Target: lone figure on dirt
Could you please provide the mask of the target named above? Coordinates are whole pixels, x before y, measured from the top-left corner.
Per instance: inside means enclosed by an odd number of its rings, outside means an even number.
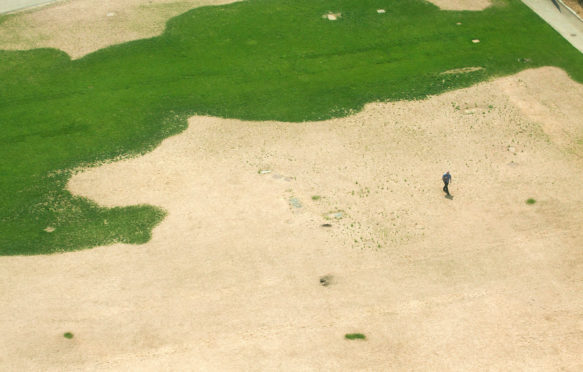
[[[444,183],[443,191],[445,192],[447,196],[451,196],[450,195],[448,188],[449,183],[450,183],[452,178],[448,170],[442,177],[442,179]]]

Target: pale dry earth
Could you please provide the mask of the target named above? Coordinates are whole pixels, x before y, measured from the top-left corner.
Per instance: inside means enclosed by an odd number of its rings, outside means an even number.
[[[483,10],[492,5],[492,0],[426,0],[438,6],[443,10],[448,10],[461,11],[465,10],[472,11],[478,11]]]
[[[583,369],[583,160],[583,104],[583,87],[557,68],[540,68],[420,101],[368,104],[362,112],[343,119],[304,123],[254,122],[193,116],[186,131],[168,139],[146,156],[108,164],[79,173],[69,183],[70,190],[107,206],[147,203],[167,209],[168,217],[153,231],[153,239],[145,245],[115,245],[78,252],[36,257],[1,257],[0,370],[234,370],[461,370],[555,370],[578,371]],[[444,198],[440,176],[447,169],[453,173],[452,200]],[[345,333],[364,332],[367,341],[347,341]],[[333,276],[329,286],[320,286],[320,276]],[[64,332],[75,333],[72,341],[63,337]],[[340,220],[329,213],[343,211]],[[534,205],[525,204],[527,198],[537,199]]]
[[[133,40],[156,36],[163,32],[167,20],[193,8],[208,5],[220,5],[234,2],[238,0],[64,0],[53,4],[12,15],[9,19],[0,24],[0,49],[11,50],[24,50],[38,48],[54,48],[62,50],[75,59],[105,47]],[[445,10],[480,10],[489,6],[491,0],[430,0],[435,4]]]

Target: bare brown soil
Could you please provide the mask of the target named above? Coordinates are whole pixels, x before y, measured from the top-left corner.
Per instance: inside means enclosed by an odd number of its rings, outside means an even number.
[[[415,102],[378,103],[367,105],[363,112],[343,119],[305,123],[251,122],[194,116],[187,131],[168,139],[148,155],[83,171],[70,181],[70,190],[108,206],[148,203],[165,208],[169,215],[154,231],[152,242],[140,246],[116,245],[73,253],[39,257],[1,257],[0,262],[0,329],[0,370],[562,370],[576,371],[583,367],[583,187],[583,144],[583,87],[556,68],[542,68]],[[445,170],[451,170],[453,200],[444,198],[440,177]],[[344,340],[345,333],[364,333],[367,341]],[[74,339],[63,338],[64,332],[73,332]]]
[[[492,0],[426,0],[432,3],[444,10],[464,10],[477,11],[482,10],[488,7],[492,4]]]
[[[583,3],[582,3],[577,0],[563,0],[564,3],[570,8],[574,11],[581,17],[583,17]]]

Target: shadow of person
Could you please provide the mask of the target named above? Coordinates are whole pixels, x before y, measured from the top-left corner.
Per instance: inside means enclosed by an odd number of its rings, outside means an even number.
[[[445,197],[446,198],[450,200],[453,200],[453,196],[450,194],[446,194]]]

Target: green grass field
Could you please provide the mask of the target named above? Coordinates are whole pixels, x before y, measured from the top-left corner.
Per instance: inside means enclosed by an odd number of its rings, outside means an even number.
[[[496,1],[496,6],[481,12],[445,12],[424,1],[350,0],[252,0],[224,6],[194,9],[169,21],[165,33],[159,37],[131,42],[101,50],[75,61],[59,50],[0,51],[0,255],[31,255],[76,250],[115,242],[144,243],[150,238],[151,229],[164,218],[165,212],[150,205],[108,209],[68,193],[64,188],[73,168],[93,164],[120,156],[135,155],[151,150],[163,139],[185,129],[187,116],[198,114],[254,120],[306,121],[343,116],[371,101],[416,99],[467,86],[494,76],[508,75],[527,68],[549,65],[563,67],[576,81],[583,82],[583,56],[518,0]],[[439,74],[445,70],[480,65],[483,70],[465,74]],[[342,18],[332,22],[321,17],[329,11],[342,13]],[[387,9],[385,14],[377,14],[377,8]]]

